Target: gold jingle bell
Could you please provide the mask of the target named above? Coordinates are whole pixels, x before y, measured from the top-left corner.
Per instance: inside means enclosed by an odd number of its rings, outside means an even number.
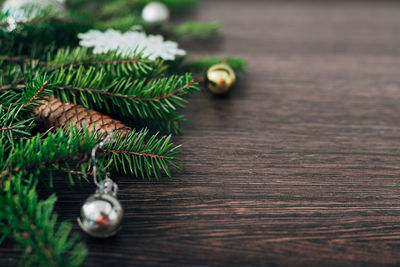
[[[216,95],[222,95],[227,94],[235,83],[236,79],[236,76],[234,71],[231,67],[226,64],[217,64],[210,67],[207,72],[206,75],[207,86],[210,92]]]

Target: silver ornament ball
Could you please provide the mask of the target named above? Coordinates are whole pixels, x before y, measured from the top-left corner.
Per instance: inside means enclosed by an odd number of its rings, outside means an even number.
[[[123,216],[123,210],[121,205],[117,198],[110,194],[104,193],[96,193],[88,198],[84,203],[81,209],[80,219],[78,217],[78,222],[80,226],[85,232],[94,237],[101,238],[106,238],[116,234],[120,228]]]
[[[164,4],[160,2],[151,2],[146,5],[142,11],[142,17],[144,21],[151,23],[157,23],[164,22],[168,21],[170,16],[170,12],[167,6]]]

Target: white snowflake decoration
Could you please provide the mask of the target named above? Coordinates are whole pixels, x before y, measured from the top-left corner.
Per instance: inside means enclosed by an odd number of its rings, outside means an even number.
[[[148,57],[151,61],[160,58],[167,60],[174,60],[176,56],[181,56],[186,55],[185,50],[178,48],[178,44],[176,42],[168,41],[164,41],[164,38],[160,35],[147,35],[144,33],[135,31],[131,31],[124,33],[110,29],[104,32],[96,30],[90,30],[89,32],[77,35],[80,39],[80,45],[84,47],[93,47],[95,54],[105,53],[111,51],[116,51],[123,56],[132,56],[138,53],[142,53],[143,57]]]
[[[16,9],[2,8],[2,13],[7,13],[8,15],[7,19],[4,21],[1,22],[7,22],[8,24],[8,26],[2,30],[10,32],[16,29],[18,22],[24,22],[29,20],[30,18],[24,11],[23,9]]]
[[[53,9],[58,11],[63,10],[64,6],[63,5],[63,0],[7,0],[3,5],[1,11],[8,14],[8,18],[4,22],[8,22],[8,26],[4,30],[8,31],[12,31],[16,29],[18,23],[23,22],[29,21],[29,20],[34,18],[39,13],[40,9],[51,5]],[[24,7],[33,8],[27,12],[25,11]]]
[[[3,4],[3,8],[8,9],[18,9],[26,5],[32,5],[39,6],[43,8],[49,5],[52,5],[55,10],[64,10],[65,8],[63,4],[64,1],[60,0],[8,0]]]

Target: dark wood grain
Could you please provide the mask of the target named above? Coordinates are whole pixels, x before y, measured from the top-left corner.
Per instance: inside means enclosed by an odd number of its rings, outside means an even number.
[[[176,142],[184,144],[184,170],[174,173],[174,181],[150,182],[128,177],[119,177],[120,197],[126,212],[123,229],[116,238],[100,241],[85,237],[90,250],[86,266],[208,265],[213,266],[257,265],[286,266],[367,266],[400,265],[400,3],[385,1],[291,1],[202,1],[196,19],[221,21],[224,25],[225,38],[219,42],[197,45],[198,55],[236,55],[245,57],[250,63],[248,72],[228,98],[217,99],[203,92],[194,97],[185,112],[187,118],[183,135],[175,138]],[[59,190],[58,211],[62,219],[75,220],[82,202],[93,190],[92,184],[80,188]],[[11,265],[11,258],[19,254],[11,245],[1,248],[0,266]]]

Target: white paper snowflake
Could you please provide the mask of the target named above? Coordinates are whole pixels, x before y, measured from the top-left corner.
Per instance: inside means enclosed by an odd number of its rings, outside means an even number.
[[[174,60],[176,56],[181,56],[186,55],[185,50],[178,48],[178,44],[176,42],[168,41],[164,41],[164,38],[160,35],[147,35],[144,33],[135,31],[131,31],[124,33],[110,29],[104,32],[96,30],[90,30],[89,32],[77,35],[80,39],[80,45],[84,47],[93,47],[96,54],[105,53],[111,51],[116,51],[123,56],[133,56],[137,53],[142,53],[143,57],[148,57],[151,61],[159,58],[166,60]]]
[[[65,6],[63,4],[64,0],[8,0],[3,4],[3,8],[8,9],[18,9],[26,5],[32,5],[39,6],[42,8],[49,6],[47,5],[52,5],[54,9],[59,11],[64,10],[65,10]]]
[[[9,31],[13,31],[17,26],[17,22],[23,22],[28,21],[36,16],[39,12],[41,8],[44,8],[50,5],[52,6],[53,10],[60,11],[64,9],[64,5],[63,4],[64,0],[7,0],[3,5],[1,11],[8,14],[8,18],[3,22],[7,22],[8,26],[3,30]],[[31,7],[27,13],[24,8],[26,7]]]
[[[8,17],[3,21],[1,21],[2,23],[7,22],[8,24],[9,25],[2,30],[10,32],[14,30],[15,30],[17,26],[17,22],[22,22],[27,21],[32,17],[34,16],[33,12],[30,16],[27,15],[23,9],[5,8],[4,6],[1,11],[3,12],[1,13],[7,13]]]

